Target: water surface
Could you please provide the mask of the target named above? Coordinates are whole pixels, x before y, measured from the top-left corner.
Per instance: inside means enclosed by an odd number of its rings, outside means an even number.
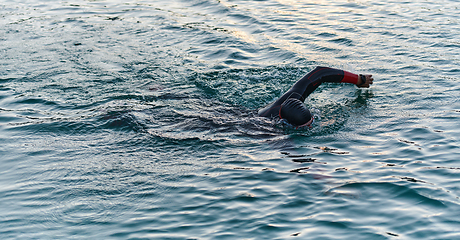
[[[459,75],[460,71],[459,2],[451,0],[433,3],[424,1],[302,1],[280,0],[248,1],[208,0],[108,1],[5,1],[0,4],[0,205],[0,237],[4,239],[316,239],[459,239],[460,184],[459,145],[460,128]],[[324,84],[308,98],[307,105],[315,109],[319,117],[312,129],[294,130],[255,115],[256,111],[278,97],[296,81],[318,65],[339,68],[357,73],[373,74],[376,82],[369,90],[345,84]]]

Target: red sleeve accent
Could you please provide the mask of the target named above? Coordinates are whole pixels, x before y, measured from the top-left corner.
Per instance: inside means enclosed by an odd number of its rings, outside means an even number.
[[[342,72],[344,72],[344,76],[341,82],[356,84],[358,83],[358,75],[350,72],[344,71]]]

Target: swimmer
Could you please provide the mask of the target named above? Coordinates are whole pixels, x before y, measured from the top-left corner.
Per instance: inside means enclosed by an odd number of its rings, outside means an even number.
[[[303,103],[308,96],[323,82],[351,83],[356,85],[360,88],[369,88],[373,81],[372,75],[359,75],[346,71],[325,67],[316,67],[315,69],[303,77],[297,82],[285,93],[277,100],[273,103],[262,109],[258,113],[259,116],[271,118],[278,118],[286,121],[293,126],[297,128],[308,126],[310,128],[314,118],[310,112]]]

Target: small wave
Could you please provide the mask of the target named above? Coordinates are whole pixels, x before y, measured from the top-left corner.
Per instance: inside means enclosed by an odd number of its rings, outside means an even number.
[[[367,199],[372,198],[373,195],[384,195],[389,199],[391,199],[394,204],[400,203],[420,207],[420,205],[424,205],[428,207],[441,208],[447,208],[443,201],[433,198],[426,194],[423,194],[423,189],[419,189],[407,184],[400,184],[393,182],[357,182],[355,183],[347,183],[337,187],[332,188],[324,193],[328,195],[349,196],[353,196],[355,198]],[[423,181],[412,179],[414,178],[402,177],[401,180],[407,181],[413,183],[424,183]]]

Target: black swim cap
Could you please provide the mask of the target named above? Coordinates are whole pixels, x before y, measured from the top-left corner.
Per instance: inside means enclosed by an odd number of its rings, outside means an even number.
[[[312,118],[311,112],[307,109],[305,105],[299,100],[294,98],[289,98],[282,104],[279,113],[280,118],[286,120],[291,124],[295,126],[300,126],[305,124],[309,122]]]

